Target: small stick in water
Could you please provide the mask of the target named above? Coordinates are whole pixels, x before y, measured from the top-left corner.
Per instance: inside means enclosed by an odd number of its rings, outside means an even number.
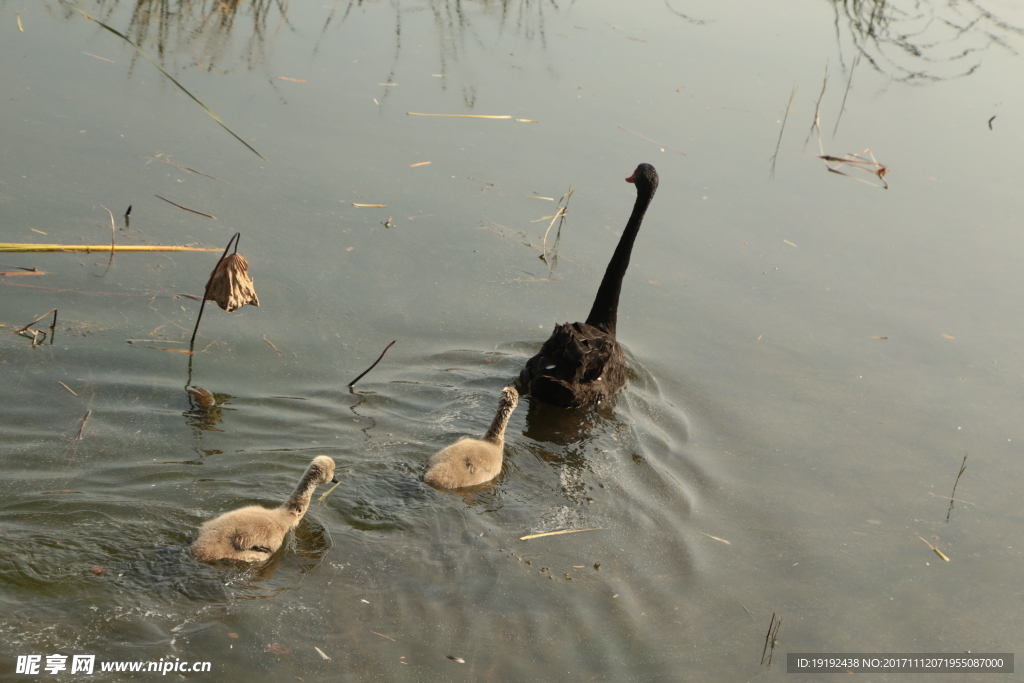
[[[954,497],[956,488],[960,479],[966,468],[966,461],[968,454],[965,453],[962,464],[955,481],[953,489],[950,495],[950,504],[947,512],[946,523],[949,524],[950,516],[953,510],[955,497]]]
[[[388,350],[395,344],[397,340],[394,340],[388,344],[374,363],[369,368],[359,375],[346,386],[351,387],[355,384],[367,374],[381,361]]]
[[[527,540],[549,536],[573,533],[597,530],[605,530],[608,528],[589,528],[585,529],[566,529],[523,536],[524,537],[519,537],[519,540]]]
[[[186,207],[176,203],[159,195],[154,195],[156,197],[181,209],[216,220],[216,217],[210,214]]]

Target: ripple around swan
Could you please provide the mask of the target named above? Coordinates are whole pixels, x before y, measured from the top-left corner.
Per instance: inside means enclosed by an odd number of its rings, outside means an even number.
[[[0,514],[4,551],[0,568],[15,644],[66,650],[94,647],[121,653],[125,641],[155,655],[207,632],[235,629],[245,638],[305,640],[316,623],[335,634],[324,646],[347,649],[346,662],[367,676],[382,669],[377,650],[390,641],[362,635],[370,631],[400,636],[410,656],[424,660],[440,651],[472,652],[478,639],[524,645],[554,638],[567,626],[581,637],[562,652],[543,655],[552,667],[589,660],[594,671],[626,673],[620,662],[639,656],[668,667],[663,638],[646,636],[652,623],[638,615],[659,612],[665,602],[686,603],[671,587],[698,582],[707,555],[689,542],[689,517],[713,482],[689,447],[692,426],[686,413],[667,398],[655,376],[633,357],[630,382],[615,399],[595,408],[569,411],[542,406],[525,396],[509,422],[504,470],[493,483],[466,492],[437,491],[420,480],[428,455],[464,435],[483,435],[493,415],[501,388],[513,379],[536,344],[512,343],[488,350],[458,349],[405,359],[400,373],[371,375],[350,392],[315,384],[288,387],[288,396],[218,396],[220,415],[200,412],[181,388],[135,378],[136,391],[120,389],[111,407],[95,413],[107,443],[143,443],[146,456],[110,458],[88,438],[55,472],[34,471]],[[319,490],[307,516],[267,567],[207,566],[193,560],[186,545],[203,520],[242,504],[274,504],[288,494],[310,458],[323,452],[337,460],[340,485],[321,501]],[[518,536],[567,528],[597,530],[524,542]],[[527,676],[536,668],[499,656],[507,670]],[[302,621],[276,622],[280,612],[302,615]],[[93,606],[63,614],[69,601]],[[607,641],[607,632],[630,634],[622,641]],[[427,671],[405,666],[396,678]]]

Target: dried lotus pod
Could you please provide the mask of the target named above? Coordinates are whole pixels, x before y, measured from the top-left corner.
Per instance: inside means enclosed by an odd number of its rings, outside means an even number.
[[[205,389],[198,387],[188,387],[186,390],[196,401],[202,408],[207,409],[213,408],[216,404],[216,399],[212,393]]]
[[[206,288],[205,299],[214,301],[224,310],[232,312],[246,305],[259,306],[259,302],[252,280],[248,274],[248,262],[241,254],[233,253],[220,261],[211,275]]]

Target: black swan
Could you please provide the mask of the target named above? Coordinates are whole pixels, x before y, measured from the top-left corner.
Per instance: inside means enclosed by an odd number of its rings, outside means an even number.
[[[423,477],[425,482],[438,488],[453,489],[482,484],[494,478],[501,470],[504,445],[504,433],[511,415],[518,403],[519,394],[514,387],[505,387],[502,391],[497,412],[483,439],[464,438],[433,455],[429,460],[428,467]]]
[[[335,462],[329,456],[319,455],[312,461],[295,490],[283,506],[273,509],[256,505],[243,507],[226,513],[201,525],[198,537],[191,546],[191,554],[201,561],[212,561],[230,559],[248,562],[259,562],[269,559],[280,547],[289,529],[297,525],[306,513],[315,487],[320,483],[335,482]]]
[[[657,172],[651,164],[641,163],[626,181],[636,185],[637,197],[630,217],[605,273],[586,323],[558,324],[539,352],[527,362],[519,377],[521,389],[544,402],[557,406],[572,408],[601,402],[613,396],[625,383],[627,366],[621,349],[616,340],[617,311],[622,281],[628,266],[633,244],[647,209],[656,191],[659,180]]]

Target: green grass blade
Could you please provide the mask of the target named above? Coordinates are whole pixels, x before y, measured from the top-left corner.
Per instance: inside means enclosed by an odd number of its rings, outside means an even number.
[[[181,90],[206,111],[218,124],[255,154],[266,161],[265,157],[230,129],[226,125],[220,117],[190,92],[177,80],[143,50],[125,35],[101,21],[91,16],[82,10],[78,10],[84,17],[96,23],[108,31],[119,37],[128,43],[157,68]]]

